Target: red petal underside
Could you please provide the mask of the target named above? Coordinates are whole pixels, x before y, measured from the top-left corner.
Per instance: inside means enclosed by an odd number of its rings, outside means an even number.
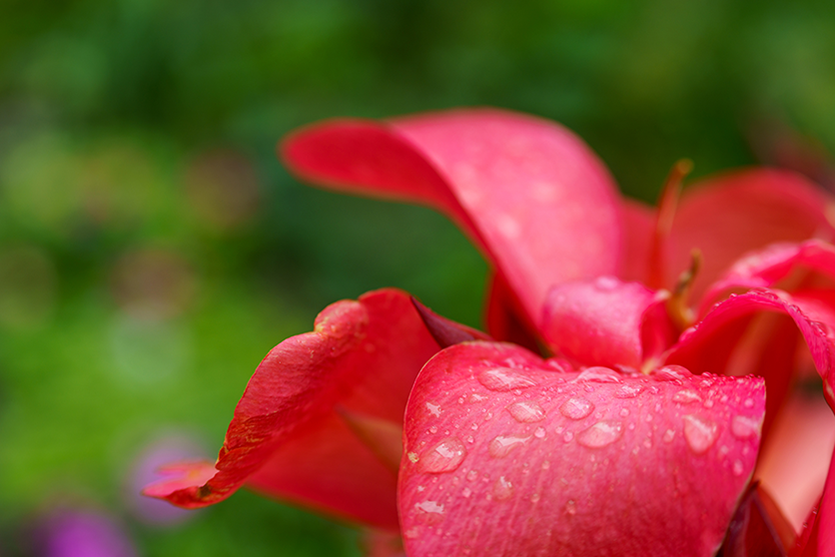
[[[797,244],[774,244],[762,250],[746,255],[732,266],[720,280],[711,285],[702,302],[702,315],[709,309],[711,303],[717,301],[722,294],[732,290],[773,287],[777,285],[784,290],[794,290],[798,288],[819,283],[833,288],[834,270],[834,247],[819,240],[810,240]],[[783,281],[788,281],[794,284],[779,284]]]
[[[757,458],[765,393],[762,379],[694,376],[684,370],[664,369],[654,376],[625,375],[595,367],[583,373],[563,372],[518,346],[477,342],[456,345],[437,354],[423,369],[410,396],[405,423],[405,453],[399,480],[399,505],[406,548],[411,557],[444,556],[464,554],[525,557],[531,555],[710,556],[717,550]]]
[[[492,272],[489,280],[485,314],[487,329],[496,340],[510,342],[526,348],[534,352],[539,352],[538,341],[539,335],[534,324],[529,322],[524,310],[522,310],[514,292],[499,272]]]
[[[695,281],[693,294],[698,300],[705,290],[724,270],[745,253],[779,242],[800,242],[813,237],[819,237],[832,242],[833,228],[826,217],[826,207],[832,202],[831,195],[799,175],[786,171],[771,169],[754,169],[733,172],[705,180],[685,190],[675,217],[668,245],[667,284],[672,285],[680,272],[689,267],[692,249],[699,248],[703,255],[702,269]]]
[[[671,346],[676,338],[675,326],[669,319],[665,306],[666,300],[639,283],[624,283],[612,277],[600,277],[594,281],[568,283],[556,286],[550,292],[544,307],[541,329],[548,345],[558,353],[586,365],[627,366],[637,371],[647,358],[659,354]]]
[[[415,307],[422,319],[429,332],[437,342],[441,348],[445,348],[449,346],[463,342],[475,340],[492,340],[490,336],[480,331],[453,321],[437,314],[421,303],[413,296],[412,300]]]
[[[425,328],[408,295],[389,288],[364,295],[357,301],[340,301],[328,307],[317,318],[314,332],[286,339],[268,354],[252,377],[232,419],[212,477],[148,487],[146,493],[192,509],[224,500],[245,482],[266,494],[291,500],[340,516],[388,529],[397,529],[394,474],[367,444],[361,441],[340,413],[351,413],[353,426],[362,417],[400,425],[408,394],[419,368],[439,348]]]
[[[717,557],[786,557],[795,540],[795,532],[769,495],[758,483],[754,482],[746,492],[732,519],[727,536]]]
[[[618,272],[621,250],[620,213],[616,188],[604,165],[580,139],[561,125],[521,114],[491,109],[460,110],[403,118],[385,124],[363,121],[332,121],[305,128],[290,136],[282,145],[282,156],[288,166],[304,180],[338,189],[426,203],[448,214],[480,245],[517,293],[530,321],[535,323],[548,288],[556,283]]]

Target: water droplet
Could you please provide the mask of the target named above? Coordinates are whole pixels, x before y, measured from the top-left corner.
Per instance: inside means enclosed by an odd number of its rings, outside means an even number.
[[[544,470],[546,470],[550,468],[550,461],[547,460],[542,463],[541,468]]]
[[[652,443],[650,439],[645,439],[643,442],[643,446],[647,449],[651,449],[652,447]]]
[[[500,476],[493,485],[493,491],[492,493],[495,500],[503,501],[512,497],[514,493],[514,488],[512,483],[503,476]]]
[[[750,398],[746,398],[743,402],[743,406],[746,408],[752,408],[754,405],[754,400]]]
[[[597,289],[601,291],[611,291],[619,286],[620,282],[617,278],[610,276],[600,276],[595,279],[594,284]]]
[[[643,386],[636,384],[624,384],[614,393],[614,397],[622,399],[634,398],[640,394],[644,390]]]
[[[432,416],[439,417],[441,414],[441,409],[440,405],[433,404],[433,403],[428,402],[424,405],[428,411]]]
[[[546,431],[543,427],[539,427],[537,428],[536,428],[534,433],[534,437],[538,439],[543,439],[546,435]]]
[[[490,390],[502,392],[512,391],[510,390],[527,388],[538,385],[535,381],[528,377],[510,368],[491,368],[481,372],[477,377],[478,381],[484,386]]]
[[[415,463],[419,461],[419,456],[414,452],[408,452],[407,455],[408,459],[413,463]]]
[[[735,460],[732,467],[732,471],[735,476],[741,476],[744,472],[744,467],[743,463],[739,460]]]
[[[681,383],[682,380],[691,373],[684,367],[677,365],[668,365],[670,366],[665,366],[657,370],[652,376],[656,381],[665,381]]]
[[[443,518],[444,510],[444,505],[436,501],[432,501],[428,500],[421,503],[416,503],[414,507],[417,512],[417,518],[423,522],[433,524],[440,522]]]
[[[471,470],[466,474],[466,479],[470,481],[475,481],[478,477],[478,472],[475,470]]]
[[[563,436],[563,439],[565,443],[571,442],[574,436],[572,432],[571,431],[567,431]]]
[[[668,443],[672,442],[675,436],[675,431],[671,429],[667,429],[663,436],[663,442]]]
[[[472,492],[472,490],[471,489],[466,487],[466,488],[463,489],[461,493],[463,497],[468,498],[471,496]]]
[[[733,418],[731,426],[732,435],[740,439],[745,439],[754,436],[760,436],[761,422],[752,418],[738,415]]]
[[[445,439],[423,454],[420,460],[419,468],[420,472],[437,473],[449,472],[458,468],[466,456],[466,450],[464,445],[461,440],[455,437]]]
[[[468,397],[468,402],[472,404],[482,402],[488,399],[489,398],[487,395],[483,395],[478,393],[473,393]]]
[[[597,423],[580,433],[577,440],[579,444],[589,448],[600,448],[611,444],[621,437],[623,428],[621,422],[609,420],[605,420]]]
[[[588,368],[583,371],[575,378],[574,382],[587,382],[610,383],[617,383],[621,382],[621,376],[615,371],[605,367],[596,366]]]
[[[438,427],[436,426],[431,426],[429,429],[429,433],[433,434],[437,433],[438,429]]]
[[[540,500],[541,496],[539,493],[536,493],[531,496],[531,502],[536,503]]]
[[[621,417],[625,417],[629,416],[630,411],[626,408],[622,408],[619,412],[619,414]]]
[[[707,399],[703,404],[704,407],[709,409],[713,407],[714,405],[714,401],[711,399]]]
[[[489,443],[488,450],[491,456],[498,458],[504,457],[511,451],[517,447],[521,446],[528,442],[531,438],[530,436],[508,435],[500,435],[496,437]]]
[[[674,394],[672,398],[673,401],[684,404],[690,404],[695,402],[699,402],[702,400],[698,393],[692,390],[687,389],[681,390]]]
[[[577,510],[575,501],[571,500],[568,500],[565,505],[564,510],[565,514],[572,516],[576,514]]]
[[[687,442],[692,451],[697,454],[703,454],[711,447],[718,437],[718,428],[717,424],[710,420],[694,415],[683,416],[684,428],[684,434]]]
[[[559,411],[566,417],[573,420],[579,420],[584,418],[590,414],[595,408],[594,404],[590,401],[584,398],[578,397],[573,397],[564,402]]]
[[[404,537],[408,539],[416,539],[420,534],[420,528],[418,527],[414,527],[404,531]]]
[[[524,400],[513,403],[507,407],[507,409],[515,420],[522,423],[529,423],[541,421],[546,417],[546,412],[538,402],[531,400]]]

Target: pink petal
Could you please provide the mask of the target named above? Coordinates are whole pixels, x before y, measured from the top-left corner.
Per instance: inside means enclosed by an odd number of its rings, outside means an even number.
[[[651,247],[655,227],[655,214],[653,208],[639,201],[626,198],[622,200],[622,215],[624,223],[623,231],[624,239],[624,255],[622,259],[622,268],[619,276],[622,280],[648,283]]]
[[[831,462],[826,483],[817,517],[819,528],[817,539],[818,556],[823,557],[832,556],[836,547],[836,543],[833,538],[836,537],[833,526],[836,521],[836,512],[834,509],[834,460],[831,456]]]
[[[472,109],[420,115],[384,123],[338,120],[305,128],[288,137],[281,148],[284,161],[300,178],[333,188],[424,203],[437,208],[455,220],[485,252],[509,281],[530,321],[535,322],[548,288],[556,283],[618,272],[621,252],[620,219],[616,188],[604,165],[580,139],[561,125],[521,114],[491,109]]]
[[[729,367],[736,362],[730,359],[734,351],[740,347],[740,341],[752,321],[753,315],[759,312],[776,312],[787,315],[792,319],[806,342],[815,365],[824,382],[825,398],[833,409],[834,365],[833,318],[814,297],[799,291],[792,296],[781,291],[755,290],[741,295],[734,296],[715,305],[696,326],[684,332],[667,358],[668,363],[681,364],[697,372],[709,371],[715,373],[737,375],[740,371]],[[784,375],[793,368],[782,364],[773,368],[746,369],[745,372],[754,372],[766,376],[777,374]],[[764,343],[771,342],[773,337],[764,334],[755,339],[761,341],[753,353],[759,356]],[[770,389],[771,397],[783,398],[783,392]]]
[[[732,289],[766,288],[776,286],[780,281],[801,270],[820,275],[832,285],[834,276],[834,246],[818,240],[809,240],[798,244],[783,243],[771,245],[759,251],[748,254],[733,264],[723,277],[709,287],[702,304],[704,309],[701,313],[705,313],[711,303],[719,298],[721,294]],[[792,277],[797,281],[798,277]]]
[[[665,306],[666,298],[638,283],[624,283],[612,277],[599,277],[593,281],[566,283],[552,288],[545,304],[542,323],[540,328],[549,347],[561,354],[585,365],[627,366],[635,370],[640,368],[645,360],[662,352],[672,345],[676,337],[676,330],[667,313]]]
[[[407,553],[413,557],[463,554],[523,557],[533,555],[714,555],[755,465],[764,408],[764,385],[762,379],[694,376],[681,369],[663,369],[657,376],[625,375],[601,367],[565,373],[520,347],[504,344],[476,342],[453,346],[437,354],[420,372],[408,404],[405,423],[405,454],[399,479],[399,508]]]
[[[206,467],[185,468],[181,477],[147,488],[146,493],[190,509],[225,500],[245,482],[269,495],[297,502],[343,517],[384,528],[397,529],[394,474],[380,457],[380,446],[366,443],[370,437],[356,434],[359,417],[400,425],[410,387],[420,367],[438,349],[405,292],[388,289],[365,294],[357,301],[342,301],[331,305],[317,317],[314,331],[287,339],[272,350],[257,369],[236,409],[212,476],[207,478]],[[387,437],[381,434],[375,438],[380,442]],[[352,419],[342,417],[350,412]]]
[[[494,339],[513,343],[526,348],[535,352],[539,352],[538,341],[539,335],[535,326],[528,318],[521,306],[516,295],[499,272],[492,272],[489,278],[488,291],[485,312],[485,320],[488,330]]]
[[[676,214],[668,246],[667,283],[672,285],[680,272],[689,266],[692,248],[699,248],[703,255],[703,264],[694,286],[694,299],[699,299],[706,288],[720,276],[723,271],[744,254],[778,242],[800,242],[816,236],[832,242],[833,228],[826,217],[826,209],[832,202],[832,195],[797,174],[777,169],[748,169],[725,174],[707,179],[686,189]]]

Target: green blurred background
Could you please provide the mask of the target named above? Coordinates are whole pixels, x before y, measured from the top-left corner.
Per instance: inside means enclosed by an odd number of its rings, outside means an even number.
[[[345,197],[304,187],[293,180],[274,158],[275,141],[296,126],[334,115],[377,117],[464,105],[497,105],[556,119],[578,132],[607,163],[626,193],[651,201],[674,160],[690,156],[697,176],[733,166],[763,162],[793,167],[831,189],[834,136],[834,2],[694,0],[463,1],[361,0],[199,1],[3,0],[0,16],[0,555],[56,555],[42,548],[43,533],[55,513],[81,510],[110,518],[133,543],[139,556],[358,555],[356,534],[351,529],[242,491],[218,506],[184,516],[143,508],[136,487],[157,461],[174,456],[214,455],[248,377],[269,349],[287,336],[309,330],[316,313],[329,303],[387,285],[408,289],[441,314],[479,326],[486,265],[451,224],[428,210]]]

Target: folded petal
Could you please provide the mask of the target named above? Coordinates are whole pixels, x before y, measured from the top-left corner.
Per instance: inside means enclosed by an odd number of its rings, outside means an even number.
[[[736,364],[741,364],[740,349],[747,350],[749,343],[741,341],[759,312],[774,312],[789,316],[801,334],[808,347],[817,370],[822,377],[825,397],[832,410],[834,387],[834,350],[833,317],[813,293],[796,292],[791,296],[783,291],[762,289],[731,297],[715,305],[696,326],[684,332],[667,357],[667,362],[683,365],[697,372],[709,371],[715,373],[734,375],[741,373]],[[742,372],[753,373],[767,377],[768,384],[772,375],[787,383],[787,370],[792,370],[793,366],[761,359],[764,350],[774,340],[779,343],[792,339],[785,334],[771,335],[762,332],[743,340],[755,341],[756,346],[749,350],[750,362]],[[770,396],[781,398],[785,389],[778,390],[770,388]]]
[[[695,282],[693,292],[698,300],[707,287],[720,276],[723,271],[744,254],[778,242],[801,242],[815,236],[833,242],[833,228],[827,218],[827,207],[832,205],[832,195],[801,176],[787,171],[763,168],[742,170],[706,179],[686,189],[679,204],[668,243],[667,284],[672,284],[679,272],[688,267],[693,248],[699,249],[703,255],[702,269]]]
[[[326,308],[316,319],[314,331],[287,339],[272,350],[258,367],[238,404],[210,478],[205,467],[183,469],[181,478],[170,478],[165,485],[150,486],[145,493],[191,509],[225,500],[245,482],[266,494],[293,501],[343,517],[387,529],[398,529],[395,501],[395,473],[387,465],[380,446],[387,439],[386,428],[369,428],[369,424],[388,422],[399,428],[410,388],[419,369],[439,347],[424,326],[408,295],[400,291],[389,289],[368,293],[356,301],[340,301]]]
[[[834,276],[834,246],[819,240],[810,240],[800,243],[781,243],[771,245],[763,249],[746,255],[734,263],[721,279],[710,286],[703,300],[703,315],[721,295],[733,289],[766,288],[776,286],[782,281],[789,278],[797,284],[791,285],[796,288],[803,282],[813,280],[817,275],[832,287]],[[799,273],[804,273],[810,276],[798,277]]]
[[[455,220],[495,264],[516,293],[531,322],[536,322],[548,288],[555,283],[619,272],[621,248],[620,217],[616,188],[605,166],[579,138],[558,124],[516,113],[491,109],[470,109],[422,115],[380,123],[352,120],[329,121],[294,132],[281,146],[281,156],[291,170],[305,180],[333,188],[424,203],[437,208]]]
[[[666,310],[667,297],[661,293],[655,292],[638,283],[626,283],[612,277],[600,277],[592,281],[566,283],[552,288],[544,306],[543,319],[540,329],[547,344],[558,353],[586,365],[623,366],[639,370],[646,359],[661,353],[674,343],[677,331]]]
[[[405,547],[411,557],[469,554],[524,557],[534,555],[711,556],[716,552],[753,469],[757,455],[765,393],[762,379],[695,376],[682,369],[663,369],[655,376],[625,375],[601,367],[568,373],[514,345],[474,342],[449,347],[430,360],[419,375],[409,401],[405,421],[405,454],[399,478],[399,504]]]

